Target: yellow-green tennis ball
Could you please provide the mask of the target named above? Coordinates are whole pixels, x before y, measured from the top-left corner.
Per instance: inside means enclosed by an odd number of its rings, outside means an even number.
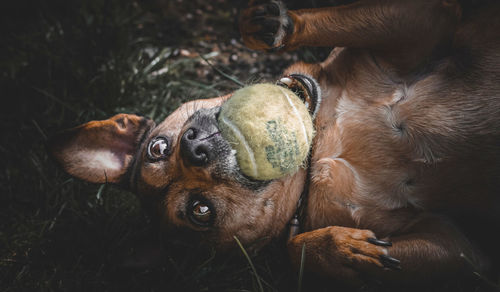
[[[218,123],[222,135],[236,152],[236,158],[241,171],[246,175],[257,180],[269,180],[279,178],[296,171],[302,166],[308,155],[314,133],[312,118],[302,100],[290,90],[280,86],[271,84],[255,84],[236,91],[230,99],[224,103],[219,114]]]

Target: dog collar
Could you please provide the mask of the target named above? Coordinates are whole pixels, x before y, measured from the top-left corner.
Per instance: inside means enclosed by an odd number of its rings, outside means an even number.
[[[304,210],[306,205],[306,201],[308,196],[309,191],[310,177],[310,169],[309,165],[310,161],[309,157],[307,163],[308,166],[307,171],[306,178],[302,192],[297,203],[296,210],[292,218],[289,223],[289,227],[288,240],[292,239],[292,238],[301,233],[302,226],[300,221],[303,217]]]
[[[288,88],[296,93],[302,100],[305,104],[314,120],[316,117],[321,104],[321,91],[318,82],[310,76],[296,73],[298,74],[293,74],[287,75],[279,79],[276,84]],[[310,167],[311,157],[309,154],[307,161],[307,171],[306,178],[302,192],[297,203],[296,211],[289,223],[289,231],[288,238],[289,240],[301,232],[301,224],[300,220],[303,216],[304,211],[309,191],[310,177]]]

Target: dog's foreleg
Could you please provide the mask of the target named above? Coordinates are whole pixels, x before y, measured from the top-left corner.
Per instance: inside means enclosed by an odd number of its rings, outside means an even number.
[[[461,15],[461,6],[453,0],[438,0],[426,1],[404,0],[372,0],[370,1],[361,1],[348,5],[335,7],[287,11],[281,1],[259,1],[257,5],[252,5],[242,12],[240,19],[240,31],[246,45],[252,49],[263,50],[289,50],[304,46],[347,47],[372,49],[375,54],[395,62],[401,66],[413,66],[443,47],[444,48],[451,43],[457,23]]]
[[[440,217],[429,215],[423,215],[393,236],[378,240],[372,231],[345,227],[332,226],[301,234],[291,239],[288,243],[288,248],[292,263],[298,267],[303,259],[306,270],[333,277],[337,279],[353,283],[361,283],[365,280],[388,281],[392,283],[428,283],[434,280],[460,275],[467,275],[471,276],[474,269],[470,263],[476,268],[481,269],[483,261],[462,234],[450,223]],[[305,248],[305,257],[301,258],[303,245]]]

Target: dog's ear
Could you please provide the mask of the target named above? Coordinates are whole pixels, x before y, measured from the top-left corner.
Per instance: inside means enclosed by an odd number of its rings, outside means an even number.
[[[77,127],[62,132],[50,139],[48,144],[49,150],[54,158],[63,168],[67,172],[71,175],[84,180],[95,183],[104,183],[106,182],[120,184],[127,174],[140,147],[145,136],[154,125],[153,121],[149,119],[134,115],[124,114],[118,114],[106,120],[98,121],[92,121]]]

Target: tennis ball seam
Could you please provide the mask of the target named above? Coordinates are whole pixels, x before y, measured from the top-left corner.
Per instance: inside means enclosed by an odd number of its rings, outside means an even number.
[[[285,97],[288,103],[292,108],[292,110],[300,122],[301,127],[304,137],[305,141],[307,141],[309,140],[307,134],[307,132],[305,128],[304,122],[302,118],[294,104],[292,102],[287,92],[282,89],[283,88],[278,87]]]
[[[254,153],[250,147],[245,137],[241,132],[237,126],[235,125],[230,121],[225,118],[227,117],[222,117],[221,121],[227,126],[231,129],[232,132],[236,135],[239,140],[243,144],[244,148],[249,156],[249,158],[251,165],[253,176],[257,176],[258,175],[257,171],[257,167],[255,159]]]

